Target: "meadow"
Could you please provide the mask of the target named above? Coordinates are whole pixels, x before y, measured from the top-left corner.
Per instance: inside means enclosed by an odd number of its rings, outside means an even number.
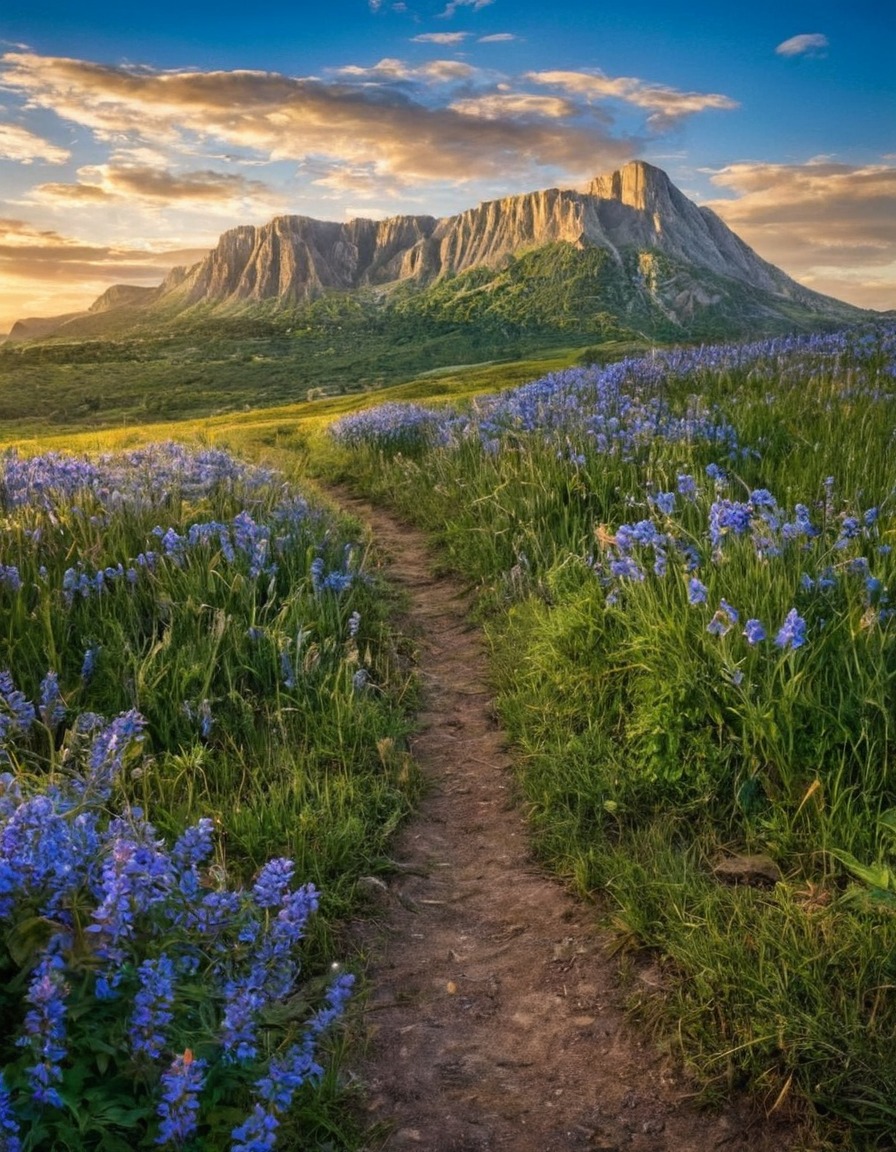
[[[39,437],[3,458],[0,592],[2,769],[0,887],[5,934],[0,1128],[10,1148],[35,1148],[51,1136],[59,1148],[174,1147],[354,1147],[359,1139],[339,1091],[338,1046],[327,1031],[349,995],[338,926],[357,904],[358,877],[389,871],[389,837],[412,806],[418,784],[402,745],[415,695],[388,624],[389,596],[368,576],[358,528],[316,502],[309,474],[345,481],[428,528],[444,562],[479,588],[500,711],[516,748],[518,790],[541,858],[597,906],[613,930],[633,1012],[693,1071],[709,1099],[746,1086],[772,1109],[795,1106],[816,1118],[820,1147],[890,1148],[896,1123],[896,769],[894,763],[896,560],[896,331],[884,328],[656,352],[591,366],[568,354],[523,369],[446,370],[379,393],[171,424]],[[85,1132],[66,1101],[80,1094],[97,1101]],[[645,956],[660,974],[652,989],[635,976]],[[240,1019],[233,1005],[250,988],[251,1019]],[[153,883],[134,883],[136,859]]]
[[[622,958],[652,956],[662,973],[659,991],[632,979],[631,1006],[687,1063],[710,1095],[746,1085],[774,1109],[797,1102],[815,1116],[826,1139],[847,1147],[890,1147],[896,1129],[894,1035],[896,1025],[896,772],[894,768],[894,543],[896,539],[896,333],[889,329],[670,351],[599,367],[565,369],[517,389],[459,406],[394,405],[346,416],[333,426],[329,467],[431,529],[448,563],[481,586],[482,617],[491,640],[501,713],[517,747],[519,789],[542,857],[582,893],[605,906]]]
[[[414,771],[399,749],[407,727],[406,682],[385,624],[387,604],[368,574],[357,526],[310,502],[285,476],[212,448],[188,448],[169,442],[101,456],[6,451],[0,466],[0,637],[0,913],[4,923],[0,1004],[0,1143],[4,1149],[231,1148],[235,1151],[351,1144],[326,1035],[344,1007],[354,979],[334,927],[357,902],[357,878],[387,868],[389,836],[412,804]]]

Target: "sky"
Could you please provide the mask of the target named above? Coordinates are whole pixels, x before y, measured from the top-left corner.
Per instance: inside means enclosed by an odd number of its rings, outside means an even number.
[[[872,309],[896,308],[896,5],[893,0],[758,0],[736,5],[676,0],[549,0],[294,0],[290,5],[263,0],[235,8],[203,0],[127,5],[115,0],[3,0],[0,10],[0,333],[17,319],[79,311],[114,283],[158,284],[171,267],[200,259],[225,229],[292,213],[333,220],[406,214],[449,215],[487,200],[549,187],[574,188],[635,158],[655,164],[691,199],[713,208],[754,249],[808,287]]]

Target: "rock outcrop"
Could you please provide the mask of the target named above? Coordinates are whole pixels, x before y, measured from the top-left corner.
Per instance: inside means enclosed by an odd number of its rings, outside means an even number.
[[[682,194],[659,168],[636,160],[616,172],[594,178],[585,191],[552,189],[486,202],[452,217],[401,216],[381,221],[355,219],[343,224],[300,216],[282,216],[261,227],[243,226],[224,232],[216,248],[201,262],[162,286],[160,300],[176,293],[184,305],[277,299],[287,304],[307,301],[329,290],[349,290],[410,280],[422,283],[480,266],[499,267],[517,253],[557,242],[604,248],[620,263],[626,251],[659,252],[697,272],[709,272],[824,313],[828,302],[841,310],[849,308],[804,288],[748,248],[712,211],[699,207]]]
[[[159,296],[161,290],[157,287],[146,287],[133,285],[119,284],[109,288],[91,305],[88,311],[92,313],[98,313],[107,312],[115,308],[140,306],[150,303]]]
[[[198,304],[215,306],[270,301],[286,305],[305,303],[325,293],[404,283],[423,287],[445,276],[480,267],[499,269],[517,255],[563,241],[577,249],[603,248],[626,277],[627,291],[649,298],[672,323],[684,323],[725,297],[730,302],[744,289],[757,316],[789,318],[788,305],[795,304],[808,315],[844,323],[862,316],[861,310],[806,289],[759,256],[710,211],[691,202],[660,169],[636,160],[617,171],[594,178],[585,190],[551,189],[490,201],[451,217],[400,216],[380,221],[359,218],[343,223],[283,215],[262,226],[240,226],[225,232],[209,255],[190,268],[174,268],[156,290],[115,286],[98,299],[89,311],[123,317],[160,306],[167,318]],[[65,317],[50,321],[25,320],[14,327],[9,339],[31,339],[55,331],[75,334],[81,319]],[[662,269],[663,256],[672,271]]]

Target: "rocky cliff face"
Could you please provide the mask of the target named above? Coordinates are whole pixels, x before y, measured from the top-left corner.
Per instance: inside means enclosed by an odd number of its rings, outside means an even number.
[[[636,160],[618,171],[594,178],[585,191],[553,189],[487,202],[452,217],[404,216],[381,221],[356,219],[344,224],[296,216],[279,217],[261,227],[244,226],[227,231],[207,257],[185,273],[178,269],[161,288],[161,300],[175,294],[184,304],[276,300],[290,303],[307,301],[329,290],[346,290],[410,280],[422,283],[479,266],[498,267],[514,254],[560,241],[579,247],[603,247],[621,264],[624,251],[659,252],[693,267],[824,312],[826,298],[808,291],[757,255],[712,213],[688,200],[660,169]]]
[[[343,224],[300,216],[282,216],[261,227],[241,226],[223,233],[215,249],[193,267],[173,269],[159,289],[145,290],[116,286],[97,300],[90,312],[116,315],[162,306],[167,317],[196,304],[225,305],[273,300],[286,304],[304,303],[332,290],[344,291],[403,283],[423,288],[442,277],[480,267],[502,269],[512,257],[562,241],[578,249],[598,248],[607,252],[620,272],[627,268],[625,292],[650,301],[673,323],[682,323],[744,288],[758,317],[776,314],[786,323],[791,302],[812,316],[848,322],[861,316],[860,310],[805,289],[750,249],[714,213],[689,201],[660,169],[636,160],[617,171],[594,178],[584,191],[552,189],[487,202],[452,217],[400,216],[381,221],[355,219]],[[44,322],[30,320],[14,327],[10,340],[47,335],[46,324],[74,332],[87,314]],[[663,270],[662,257],[677,268],[674,275]]]
[[[348,290],[368,284],[388,283],[416,273],[417,267],[412,253],[431,235],[437,221],[430,217],[398,217],[383,221],[357,219],[343,224],[296,216],[283,216],[262,227],[242,226],[224,233],[215,249],[168,290],[178,292],[187,303],[277,299],[292,303],[306,301],[328,290]]]

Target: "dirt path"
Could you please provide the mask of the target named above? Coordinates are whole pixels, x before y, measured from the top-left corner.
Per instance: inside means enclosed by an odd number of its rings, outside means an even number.
[[[695,1110],[690,1089],[652,1043],[624,1024],[613,961],[607,954],[592,911],[542,871],[529,854],[524,820],[510,804],[511,783],[506,739],[494,720],[480,635],[467,621],[469,602],[456,582],[432,576],[432,557],[421,534],[379,510],[339,492],[339,503],[370,524],[393,581],[409,595],[408,626],[418,641],[418,671],[424,686],[423,713],[412,751],[430,786],[419,813],[401,834],[394,854],[402,869],[382,895],[381,919],[361,930],[371,952],[371,995],[364,1015],[369,1041],[366,1062],[356,1070],[368,1089],[369,1116],[389,1133],[369,1144],[370,1152],[424,1149],[428,1152],[549,1152],[598,1148],[610,1152],[781,1152],[795,1145],[783,1122],[733,1108],[710,1116]]]

